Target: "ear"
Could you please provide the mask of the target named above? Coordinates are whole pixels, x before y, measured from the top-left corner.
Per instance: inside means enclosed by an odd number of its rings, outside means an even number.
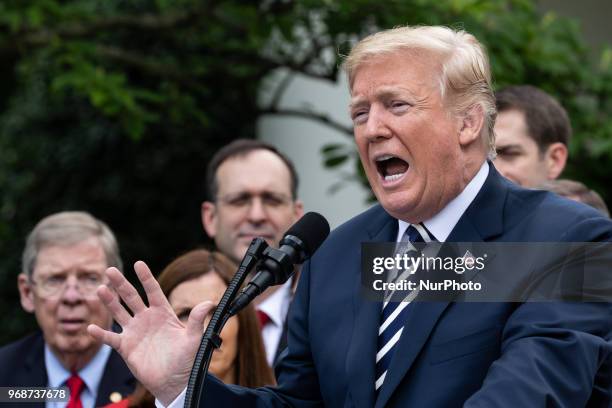
[[[469,147],[473,142],[481,139],[481,132],[484,122],[484,113],[482,108],[478,103],[469,109],[461,118],[459,133],[459,142],[462,147],[465,148]]]
[[[22,307],[26,312],[33,313],[35,309],[34,302],[34,296],[31,284],[27,276],[23,273],[18,275],[18,288],[20,295],[20,300]]]
[[[300,200],[295,200],[294,205],[294,215],[296,220],[297,220],[302,217],[304,213],[304,209],[303,202]]]
[[[567,160],[568,154],[567,147],[563,143],[559,142],[555,142],[548,146],[545,152],[545,161],[547,169],[547,179],[552,180],[558,178],[562,172],[565,166]]]
[[[214,238],[216,235],[216,216],[217,218],[216,209],[216,205],[212,202],[208,201],[204,201],[201,206],[201,216],[203,227],[207,234],[210,238]]]

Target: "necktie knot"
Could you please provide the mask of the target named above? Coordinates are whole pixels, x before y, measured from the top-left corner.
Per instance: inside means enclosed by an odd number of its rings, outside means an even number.
[[[435,241],[435,239],[421,222],[417,224],[411,224],[406,230],[402,239],[402,241],[417,242],[428,242]]]
[[[265,312],[260,310],[257,310],[257,314],[259,321],[261,330],[262,329],[271,321],[271,320],[270,316]]]
[[[78,374],[74,373],[65,381],[70,393],[69,401],[66,408],[83,408],[80,396],[84,389],[85,383]]]

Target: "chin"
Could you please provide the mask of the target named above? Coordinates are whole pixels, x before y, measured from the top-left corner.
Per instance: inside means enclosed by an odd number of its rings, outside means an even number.
[[[86,351],[93,347],[93,341],[88,339],[79,338],[77,339],[66,339],[59,342],[57,348],[60,352],[68,354],[77,353],[81,353]]]
[[[386,196],[378,199],[380,203],[386,211],[394,217],[399,219],[406,220],[406,216],[411,214],[414,210],[416,206],[416,200],[411,197],[408,192],[398,192],[396,193],[386,194]]]

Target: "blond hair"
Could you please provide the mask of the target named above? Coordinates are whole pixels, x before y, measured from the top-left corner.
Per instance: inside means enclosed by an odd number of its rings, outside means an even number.
[[[439,56],[441,69],[438,86],[442,98],[453,114],[460,116],[465,114],[474,107],[478,107],[483,111],[484,123],[482,134],[485,142],[489,149],[489,159],[495,158],[495,137],[493,129],[496,115],[496,110],[489,62],[485,48],[474,36],[464,31],[441,26],[403,26],[383,31],[370,35],[355,45],[345,60],[343,67],[349,79],[349,87],[352,88],[356,71],[362,64],[378,56],[391,54],[401,50],[423,50]]]

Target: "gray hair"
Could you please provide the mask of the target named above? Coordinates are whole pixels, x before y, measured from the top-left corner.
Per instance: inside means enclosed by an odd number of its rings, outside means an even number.
[[[122,270],[122,264],[116,239],[113,233],[107,225],[86,212],[67,211],[50,215],[42,219],[28,235],[22,257],[22,272],[30,278],[33,273],[39,251],[44,247],[54,245],[66,246],[76,244],[91,237],[97,237],[105,253],[107,265],[116,267]]]
[[[439,81],[439,88],[441,96],[454,115],[465,114],[474,107],[479,106],[484,114],[483,138],[489,150],[489,159],[495,158],[495,135],[493,130],[496,114],[496,109],[489,62],[485,48],[474,36],[462,30],[456,30],[442,26],[403,26],[375,33],[360,41],[351,51],[344,63],[343,67],[349,79],[349,87],[352,88],[355,74],[360,65],[378,56],[391,54],[400,50],[422,50],[432,52],[440,57],[441,69]]]

